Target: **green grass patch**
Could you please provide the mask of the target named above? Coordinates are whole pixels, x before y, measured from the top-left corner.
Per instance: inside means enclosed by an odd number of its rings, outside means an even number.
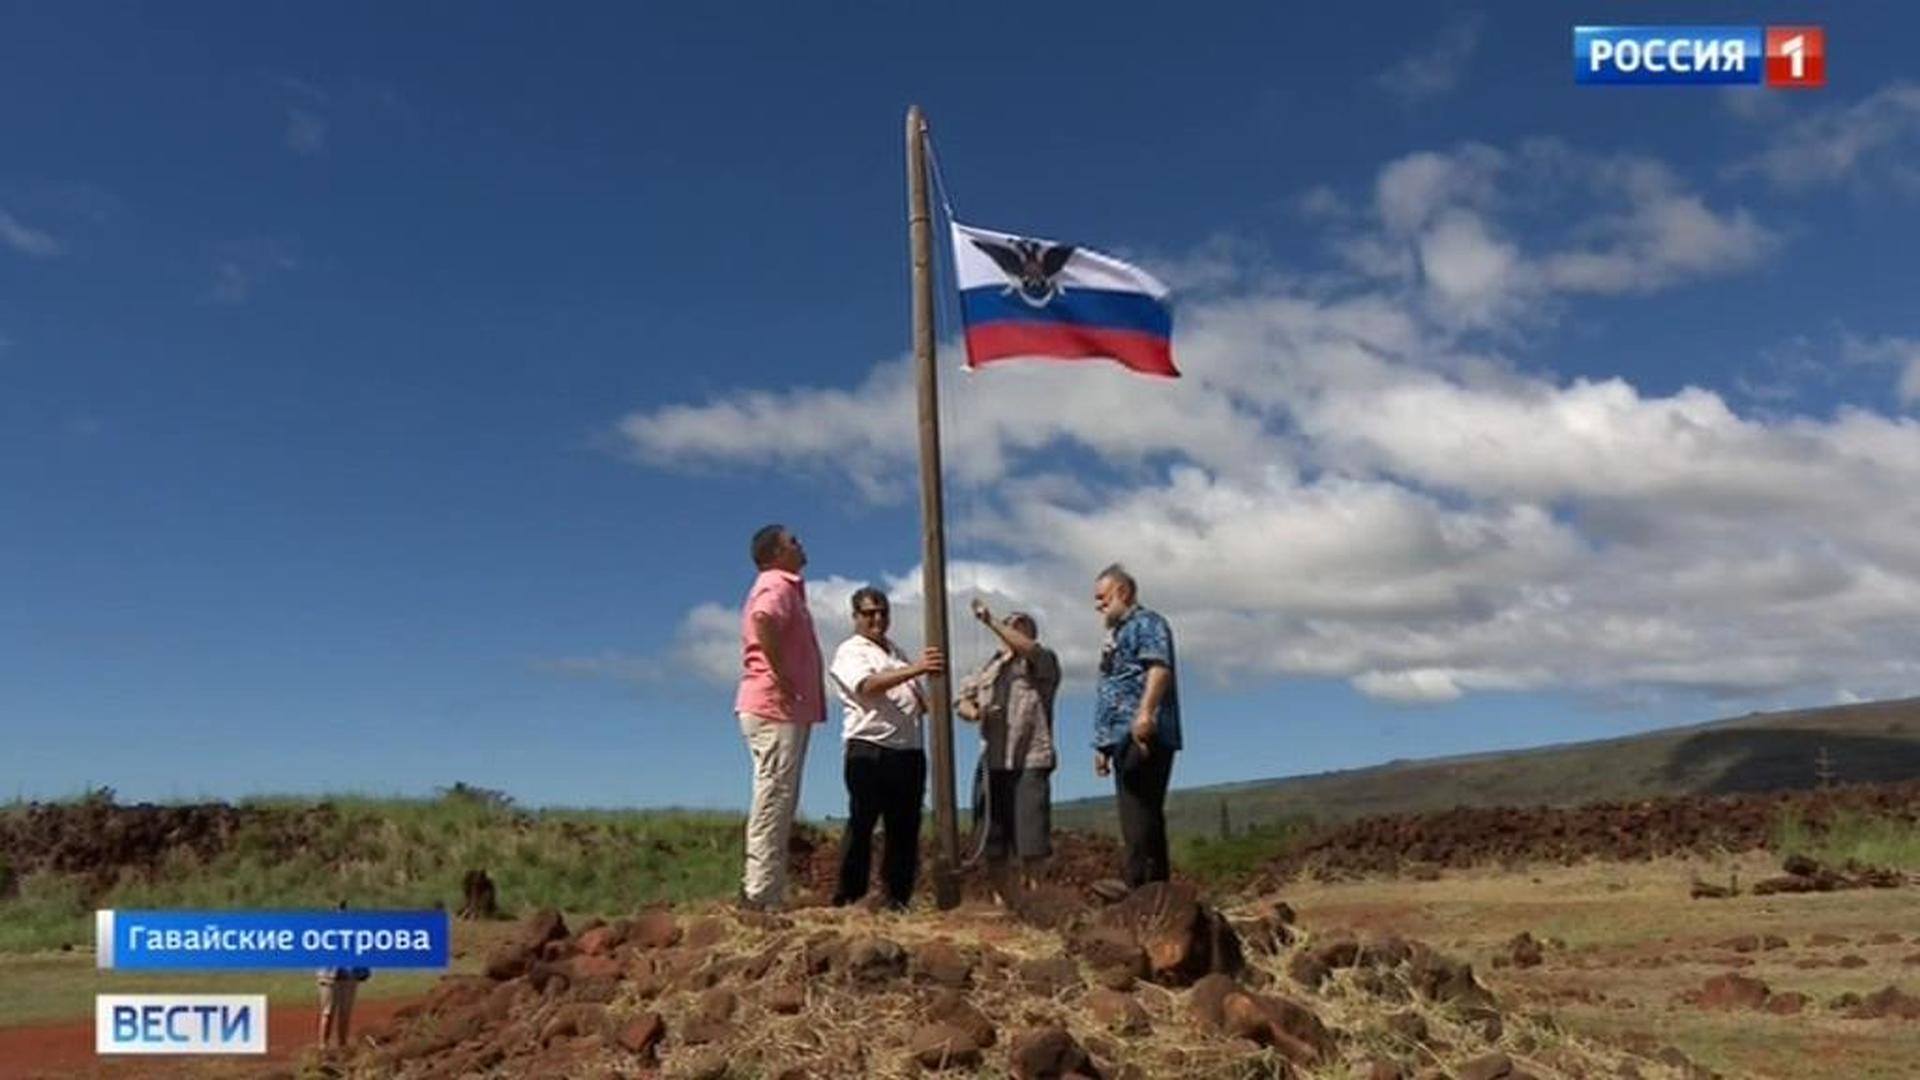
[[[1291,850],[1314,833],[1314,822],[1308,817],[1295,817],[1261,824],[1227,836],[1181,835],[1174,842],[1173,862],[1177,870],[1213,888],[1231,889],[1247,883],[1271,860]]]
[[[1844,813],[1823,824],[1813,823],[1797,816],[1783,816],[1776,826],[1772,846],[1781,855],[1801,854],[1827,863],[1843,863],[1850,860],[1873,865],[1905,870],[1920,870],[1920,824],[1886,817]]]
[[[87,906],[79,881],[55,874],[29,874],[17,882],[18,890],[10,899],[0,903],[0,953],[12,953],[66,945],[76,945],[91,938],[91,926],[86,923]]]

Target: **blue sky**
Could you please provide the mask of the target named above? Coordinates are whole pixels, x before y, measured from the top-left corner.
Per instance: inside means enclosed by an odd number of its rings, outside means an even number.
[[[1628,732],[1764,708],[1906,694],[1919,690],[1920,523],[1909,499],[1920,464],[1920,339],[1910,252],[1920,240],[1920,90],[1906,52],[1920,16],[1890,6],[1825,8],[1830,84],[1818,92],[1574,87],[1569,14],[1556,6],[989,6],[954,12],[598,5],[553,12],[495,5],[22,6],[0,44],[0,797],[60,796],[103,783],[134,799],[342,790],[417,793],[465,779],[538,803],[742,806],[748,786],[727,680],[750,531],[780,519],[807,541],[824,644],[846,633],[845,596],[869,579],[895,591],[902,643],[917,646],[918,536],[907,347],[902,117],[924,104],[959,214],[973,224],[1070,240],[1136,259],[1176,286],[1178,385],[1080,367],[946,373],[953,589],[1034,608],[1071,669],[1058,723],[1071,746],[1087,733],[1092,572],[1126,559],[1180,636],[1188,737],[1179,786]],[[1612,22],[1766,23],[1807,18],[1791,5],[1613,4]],[[805,810],[838,812],[837,719],[807,768]],[[1076,756],[1055,783],[1062,797],[1103,791]],[[963,662],[986,643],[957,624]]]

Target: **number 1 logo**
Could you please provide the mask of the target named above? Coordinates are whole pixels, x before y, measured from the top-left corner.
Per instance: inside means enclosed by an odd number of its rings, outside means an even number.
[[[1825,86],[1826,62],[1823,28],[1809,26],[1767,27],[1765,34],[1765,80],[1767,86],[1777,88],[1820,88]]]

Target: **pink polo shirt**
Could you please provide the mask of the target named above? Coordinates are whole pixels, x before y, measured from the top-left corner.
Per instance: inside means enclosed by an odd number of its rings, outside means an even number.
[[[807,604],[804,579],[798,574],[778,569],[761,570],[751,587],[742,611],[741,630],[743,668],[734,711],[779,721],[825,722],[825,704],[822,658]],[[791,704],[782,698],[777,680],[754,631],[754,615],[763,611],[772,619],[782,666],[798,696]]]

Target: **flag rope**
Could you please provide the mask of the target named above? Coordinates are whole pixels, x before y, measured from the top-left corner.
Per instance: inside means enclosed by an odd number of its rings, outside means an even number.
[[[933,185],[949,224],[953,223],[956,219],[950,199],[950,194],[940,165],[939,158],[928,128],[923,124],[921,131],[921,136],[926,148]]]

